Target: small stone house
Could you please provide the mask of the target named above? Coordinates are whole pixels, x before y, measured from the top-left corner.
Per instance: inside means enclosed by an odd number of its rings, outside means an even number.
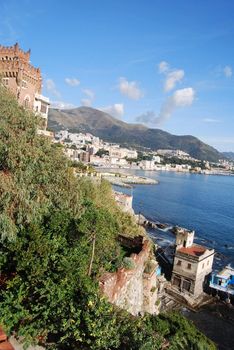
[[[203,292],[204,283],[207,276],[211,273],[214,256],[214,249],[210,249],[200,245],[193,243],[194,237],[194,231],[190,231],[182,228],[178,228],[176,234],[176,247],[171,281],[172,287],[179,291],[180,293],[187,294],[192,297],[195,298],[199,297]]]

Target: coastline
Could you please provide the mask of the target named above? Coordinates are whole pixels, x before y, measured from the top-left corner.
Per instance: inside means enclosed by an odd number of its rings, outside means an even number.
[[[225,302],[220,300],[218,296],[212,299],[208,304],[204,303],[195,310],[185,307],[181,304],[180,308],[178,309],[181,314],[190,321],[204,334],[209,338],[216,344],[218,349],[223,350],[228,350],[232,348],[233,342],[234,311],[234,305]],[[144,215],[140,214],[135,214],[136,221],[138,218],[138,223],[144,227],[146,231],[148,237],[155,242],[154,234],[150,234],[150,232],[146,229],[149,227],[151,228],[151,232],[156,230],[155,228],[163,233],[164,229],[159,227],[158,226],[158,222],[153,222],[147,219]],[[173,234],[173,230],[168,224],[164,224],[160,223],[160,225],[165,225],[170,233]],[[161,247],[160,243],[157,242],[158,247]]]
[[[159,183],[159,181],[148,177],[125,173],[107,171],[103,172],[98,171],[98,172],[103,179],[107,180],[113,185],[121,187],[130,188],[134,185],[155,185]]]
[[[229,170],[224,171],[216,169],[198,170],[191,169],[193,170],[191,170],[178,168],[163,166],[155,166],[155,168],[145,168],[138,166],[122,166],[108,165],[110,166],[104,165],[106,166],[95,166],[96,170],[102,169],[115,170],[121,171],[122,170],[132,171],[133,170],[139,170],[153,172],[165,172],[163,171],[170,172],[186,174],[206,175],[211,176],[234,176],[234,172],[233,172]]]

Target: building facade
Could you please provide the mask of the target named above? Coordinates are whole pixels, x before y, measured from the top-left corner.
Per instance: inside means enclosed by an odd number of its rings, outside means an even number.
[[[194,237],[194,231],[190,231],[182,228],[178,228],[176,234],[176,248],[173,267],[172,276],[171,282],[173,287],[183,294],[187,294],[195,298],[199,297],[203,292],[204,283],[207,276],[211,273],[212,269],[213,262],[214,256],[214,249],[209,249],[203,246],[199,245],[193,243]]]
[[[211,288],[215,289],[216,291],[220,291],[234,296],[234,268],[231,267],[231,266],[227,266],[221,271],[217,273],[213,273],[211,277],[210,284],[209,284]]]
[[[41,128],[45,130],[47,126],[48,111],[49,105],[49,99],[41,95],[42,83],[40,68],[36,68],[30,64],[30,50],[24,52],[19,46],[17,42],[14,46],[8,47],[0,46],[0,77],[3,85],[13,93],[21,105],[28,109],[34,110],[37,114],[41,116],[43,121]]]

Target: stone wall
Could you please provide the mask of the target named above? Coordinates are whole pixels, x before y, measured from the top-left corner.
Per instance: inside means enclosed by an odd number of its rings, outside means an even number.
[[[33,109],[34,105],[35,94],[41,92],[42,83],[42,79],[40,69],[33,67],[30,63],[30,50],[26,52],[20,49],[18,44],[13,45],[15,46],[9,47],[5,47],[0,45],[0,73],[2,80],[3,84],[15,95],[19,103],[25,107]]]
[[[126,310],[134,315],[141,313],[148,312],[153,314],[158,313],[157,292],[157,280],[155,271],[151,271],[151,273],[144,273],[146,263],[149,261],[151,249],[151,243],[146,239],[143,244],[142,249],[138,254],[131,254],[130,258],[134,264],[134,268],[129,269],[125,268],[119,268],[115,273],[105,273],[101,278],[99,284],[102,292],[110,302]]]

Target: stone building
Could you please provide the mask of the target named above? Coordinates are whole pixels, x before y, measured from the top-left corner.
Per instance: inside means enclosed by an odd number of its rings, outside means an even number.
[[[194,237],[194,231],[190,231],[182,228],[177,228],[176,235],[176,248],[173,267],[171,283],[172,283],[172,287],[176,289],[183,294],[186,295],[186,294],[194,299],[202,295],[203,291],[204,283],[207,276],[211,273],[214,256],[214,249],[210,249],[203,246],[199,245],[193,243]]]
[[[40,68],[36,68],[30,64],[30,50],[24,52],[19,46],[17,42],[14,46],[8,47],[0,46],[0,75],[3,85],[11,91],[16,97],[19,103],[26,108],[34,110],[37,113],[42,117],[42,124],[41,129],[45,130],[47,126],[47,122],[49,103],[49,99],[41,95],[42,83]]]

